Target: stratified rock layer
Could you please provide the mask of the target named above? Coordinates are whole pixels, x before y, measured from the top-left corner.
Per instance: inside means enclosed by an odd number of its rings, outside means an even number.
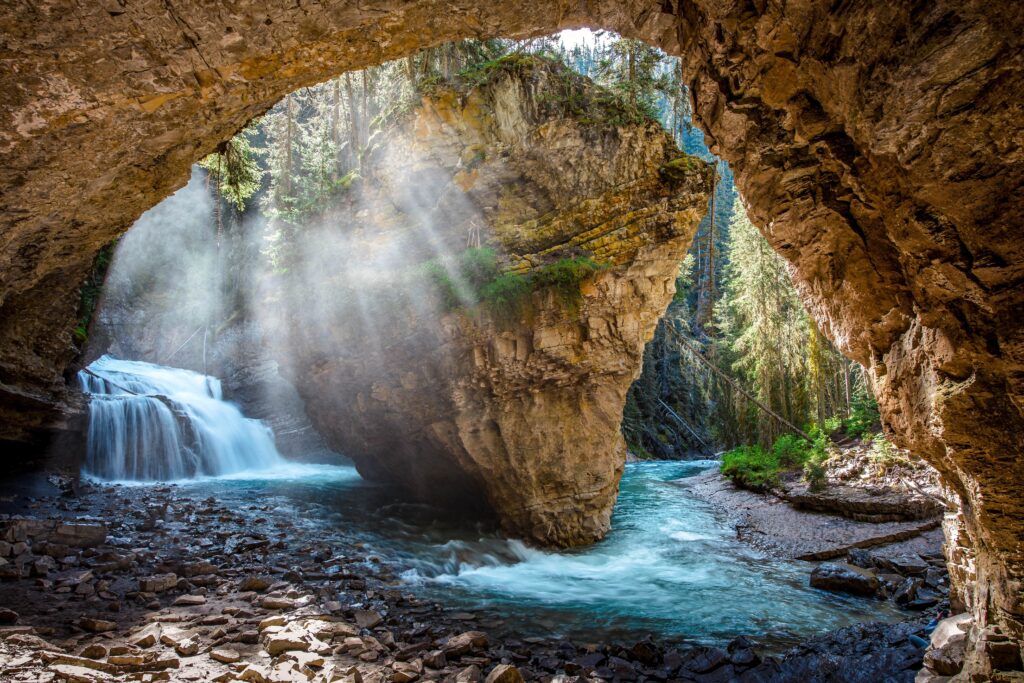
[[[625,460],[625,445],[619,429],[626,392],[640,371],[643,348],[672,297],[679,266],[706,207],[710,184],[709,166],[680,153],[668,135],[654,122],[620,123],[623,110],[596,104],[575,117],[568,103],[594,99],[596,88],[566,69],[537,59],[512,58],[495,67],[486,83],[466,93],[446,89],[430,97],[403,123],[387,132],[385,146],[364,163],[361,184],[336,211],[320,220],[321,231],[295,237],[312,248],[299,248],[268,308],[287,312],[271,320],[271,338],[284,342],[278,352],[305,400],[309,414],[333,447],[351,457],[366,477],[400,483],[417,498],[493,510],[507,532],[544,545],[574,546],[601,538],[607,530]],[[513,306],[458,304],[447,313],[443,293],[422,266],[432,255],[464,253],[468,241],[495,251],[505,268],[528,277],[539,268],[585,254],[604,267],[567,288],[537,287]],[[333,295],[315,306],[303,305],[313,287]]]
[[[612,1],[535,3],[421,0],[356,5],[337,2],[283,7],[245,0],[228,5],[181,0],[172,4],[98,3],[70,7],[60,1],[5,5],[0,11],[4,67],[0,78],[0,184],[4,189],[0,238],[0,380],[2,438],[24,440],[52,417],[63,388],[59,373],[72,355],[70,333],[76,289],[97,250],[188,177],[190,165],[287,92],[341,72],[455,38],[533,35],[586,24],[646,39],[674,54],[684,54],[700,123],[730,163],[750,209],[772,244],[792,262],[801,294],[828,335],[876,376],[883,416],[901,443],[932,461],[964,502],[956,559],[967,563],[955,576],[977,576],[977,589],[966,591],[979,628],[996,624],[1018,642],[1024,634],[1024,516],[1019,493],[1024,485],[1024,243],[1021,239],[1022,131],[1024,4],[964,0],[768,3]],[[968,669],[986,675],[985,648],[972,646]]]

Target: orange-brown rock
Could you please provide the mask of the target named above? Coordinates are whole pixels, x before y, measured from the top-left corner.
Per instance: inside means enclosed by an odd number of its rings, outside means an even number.
[[[1024,633],[1024,521],[1020,492],[1024,483],[1024,292],[1024,243],[1021,239],[1022,127],[1024,6],[1016,2],[960,1],[839,3],[823,0],[794,3],[647,0],[520,3],[465,0],[278,5],[247,0],[228,5],[183,0],[173,3],[9,3],[0,10],[4,67],[0,74],[0,215],[0,388],[3,439],[24,440],[53,414],[53,401],[62,393],[61,369],[73,355],[69,333],[76,287],[97,250],[188,177],[188,166],[290,90],[344,71],[458,37],[521,36],[585,24],[647,39],[684,59],[700,122],[719,152],[730,161],[751,213],[774,246],[793,263],[800,292],[827,334],[875,375],[885,420],[901,443],[931,460],[963,501],[962,537],[973,550],[976,589],[967,592],[980,626],[998,626],[1019,642]],[[984,647],[970,648],[979,658],[968,667],[985,675]]]
[[[619,429],[626,393],[640,371],[644,346],[673,295],[679,266],[708,203],[711,169],[700,160],[682,155],[662,128],[651,121],[618,122],[628,114],[620,105],[601,104],[590,81],[543,60],[513,57],[493,68],[485,84],[466,92],[444,89],[428,98],[406,121],[387,132],[384,145],[362,164],[362,180],[339,208],[300,235],[270,303],[269,338],[283,341],[276,354],[303,396],[310,418],[333,447],[352,457],[363,476],[399,483],[417,498],[493,510],[507,532],[541,544],[567,546],[597,541],[607,530],[625,460],[625,445]],[[563,287],[535,285],[509,306],[487,298],[477,304],[446,301],[444,283],[460,278],[459,253],[494,259],[487,251],[465,251],[467,242],[493,251],[521,287],[540,269],[585,254],[605,267]],[[451,268],[436,283],[423,264]],[[311,306],[306,303],[312,288],[333,294]]]

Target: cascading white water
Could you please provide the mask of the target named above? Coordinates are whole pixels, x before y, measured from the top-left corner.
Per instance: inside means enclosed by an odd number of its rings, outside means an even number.
[[[78,374],[81,387],[91,398],[85,473],[106,480],[164,481],[207,476],[220,476],[242,471],[266,469],[280,465],[284,462],[275,447],[271,430],[258,421],[244,417],[237,407],[223,400],[219,380],[192,371],[103,356]]]

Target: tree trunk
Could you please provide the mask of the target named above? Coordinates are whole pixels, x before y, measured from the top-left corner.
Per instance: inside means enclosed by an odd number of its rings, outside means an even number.
[[[360,151],[359,138],[360,120],[359,109],[352,78],[351,72],[345,74],[345,87],[349,110],[349,153],[351,162],[350,164],[353,169],[359,170],[360,166]]]
[[[284,175],[284,185],[286,195],[290,197],[292,194],[293,183],[292,179],[293,173],[293,149],[294,127],[294,95],[290,94],[286,96],[286,119],[285,156],[283,167]]]
[[[333,170],[331,176],[335,180],[342,175],[341,156],[341,113],[340,82],[337,78],[332,81],[331,100],[331,140],[334,147],[334,159]]]

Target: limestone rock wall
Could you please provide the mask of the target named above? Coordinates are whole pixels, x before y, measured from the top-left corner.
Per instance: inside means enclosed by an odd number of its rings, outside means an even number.
[[[569,71],[540,61],[516,59],[470,93],[444,90],[428,98],[407,121],[387,133],[385,146],[364,163],[361,183],[309,239],[315,258],[298,243],[268,307],[282,310],[268,339],[282,341],[277,354],[302,394],[313,421],[332,447],[353,459],[365,477],[401,484],[416,498],[493,511],[507,532],[539,544],[566,546],[592,542],[606,533],[626,455],[619,426],[627,390],[640,371],[643,349],[673,295],[678,268],[707,204],[710,168],[701,161],[683,156],[656,123],[608,123],[599,106],[578,117],[567,115],[558,101],[594,95],[593,85]],[[443,293],[422,267],[464,252],[468,243],[493,249],[506,270],[526,275],[561,258],[584,254],[607,266],[583,280],[578,294],[541,286],[510,311],[486,303],[446,308]],[[333,293],[315,306],[297,304],[311,290]]]
[[[820,325],[842,350],[870,369],[885,423],[898,443],[931,461],[962,502],[961,532],[951,545],[954,578],[978,579],[962,591],[980,626],[1019,640],[1024,634],[1024,424],[1022,391],[1024,308],[1021,191],[1024,179],[1019,90],[1024,83],[1020,56],[1024,15],[1020,4],[934,3],[823,3],[748,12],[719,5],[693,9],[692,23],[704,29],[688,33],[683,43],[697,113],[715,150],[729,160],[753,218],[774,247],[793,265],[797,289]],[[971,668],[987,676],[988,658],[982,652]],[[962,571],[965,545],[973,547],[971,571]]]
[[[774,246],[791,261],[803,296],[827,334],[852,356],[873,368],[885,418],[899,441],[932,461],[964,500],[965,534],[977,551],[979,581],[971,604],[981,620],[1023,637],[1024,522],[1019,493],[1024,484],[1022,378],[1024,308],[1021,198],[1024,8],[1020,3],[970,0],[752,2],[619,0],[485,3],[474,0],[425,0],[278,6],[252,0],[231,3],[70,3],[52,0],[0,7],[3,68],[0,72],[0,216],[0,438],[24,441],[54,414],[64,386],[59,375],[71,354],[70,324],[76,288],[96,251],[149,207],[187,180],[189,166],[290,90],[343,71],[455,38],[536,35],[571,26],[603,27],[648,40],[674,54],[684,54],[700,123],[722,155],[730,161],[751,212]]]

